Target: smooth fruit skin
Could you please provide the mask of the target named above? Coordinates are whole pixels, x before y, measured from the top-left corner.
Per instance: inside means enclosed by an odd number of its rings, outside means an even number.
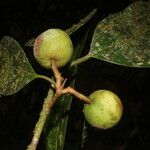
[[[112,92],[107,90],[98,90],[94,92],[89,96],[91,98],[92,102],[91,104],[85,104],[83,109],[84,115],[88,123],[92,126],[103,129],[107,129],[112,127],[118,123],[121,118],[123,110],[123,108],[120,100],[118,96]]]
[[[73,47],[72,42],[68,34],[64,31],[60,29],[49,29],[41,34],[35,39],[34,48],[33,47],[35,59],[39,62],[40,65],[47,69],[51,68],[51,61],[52,59],[56,60],[58,68],[63,66],[71,59],[73,52]]]

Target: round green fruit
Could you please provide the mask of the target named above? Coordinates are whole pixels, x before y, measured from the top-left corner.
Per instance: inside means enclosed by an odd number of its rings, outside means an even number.
[[[51,63],[52,59],[56,61],[57,62],[57,66],[60,67],[64,66],[71,58],[73,53],[73,47],[72,42],[69,36],[65,31],[58,29],[49,29],[38,36],[35,40],[33,49],[34,51],[34,55],[35,59],[39,62],[40,65],[47,69],[51,68]]]
[[[88,97],[90,97],[92,101],[91,104],[85,104],[83,109],[84,115],[88,123],[92,126],[103,129],[107,129],[112,127],[118,123],[121,118],[123,110],[123,108],[120,100],[118,96],[112,92],[107,90],[98,90],[94,92]]]

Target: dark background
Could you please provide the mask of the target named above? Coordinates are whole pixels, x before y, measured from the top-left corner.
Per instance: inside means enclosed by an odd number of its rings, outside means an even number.
[[[78,71],[76,83],[76,88],[85,94],[88,95],[96,89],[107,89],[115,92],[121,99],[123,104],[124,110],[123,116],[119,124],[111,129],[103,131],[93,128],[86,123],[87,127],[87,136],[84,142],[84,148],[81,148],[81,136],[83,127],[84,119],[82,112],[83,104],[76,101],[73,101],[71,108],[67,131],[65,146],[64,150],[75,150],[79,149],[88,150],[150,150],[150,106],[149,85],[150,69],[139,69],[123,67],[92,59],[78,66]],[[93,32],[98,22],[110,14],[121,11],[134,1],[132,0],[52,0],[0,0],[0,35],[1,39],[5,35],[11,36],[17,40],[20,43],[28,57],[28,58],[36,72],[47,75],[48,73],[45,69],[41,68],[33,58],[32,49],[24,46],[27,41],[33,37],[35,37],[42,32],[50,28],[57,28],[66,29],[72,26],[72,24],[79,22],[79,20],[83,18],[94,8],[98,8],[98,12],[88,23],[71,36],[75,47],[89,28],[89,37],[82,55],[86,54],[89,48]],[[0,98],[0,150],[25,150],[27,145],[30,143],[32,136],[32,132],[42,106],[43,100],[47,93],[48,85],[45,81],[38,79],[29,84],[19,92],[11,96]],[[44,150],[44,138],[41,138],[38,150]]]

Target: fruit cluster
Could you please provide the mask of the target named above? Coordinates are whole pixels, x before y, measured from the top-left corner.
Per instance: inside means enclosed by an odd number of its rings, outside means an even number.
[[[58,67],[62,67],[63,66],[71,59],[73,52],[73,47],[72,42],[68,35],[65,31],[58,29],[49,29],[38,36],[35,41],[34,46],[34,54],[35,58],[39,63],[42,66],[48,69],[51,68],[52,60],[56,61]],[[123,109],[121,102],[118,96],[113,93],[113,92],[106,90],[100,90],[93,92],[89,97],[91,100],[91,104],[85,104],[83,109],[84,115],[88,123],[92,126],[103,129],[107,129],[112,127],[118,123],[121,118]]]

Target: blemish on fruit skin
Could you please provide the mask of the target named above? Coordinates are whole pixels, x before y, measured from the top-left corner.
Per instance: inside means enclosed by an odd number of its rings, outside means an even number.
[[[40,37],[39,35],[35,41],[33,49],[34,55],[36,57],[38,57],[39,53],[39,51],[41,44],[43,40],[43,34],[40,35]]]
[[[73,45],[71,40],[68,34],[64,31],[60,29],[52,28],[54,29],[49,29],[41,34],[35,39],[35,43],[34,46],[35,46],[34,50],[34,54],[35,58],[39,64],[43,67],[47,69],[50,69],[51,67],[51,60],[53,59],[57,59],[57,66],[60,67],[64,66],[71,58],[73,54]]]

